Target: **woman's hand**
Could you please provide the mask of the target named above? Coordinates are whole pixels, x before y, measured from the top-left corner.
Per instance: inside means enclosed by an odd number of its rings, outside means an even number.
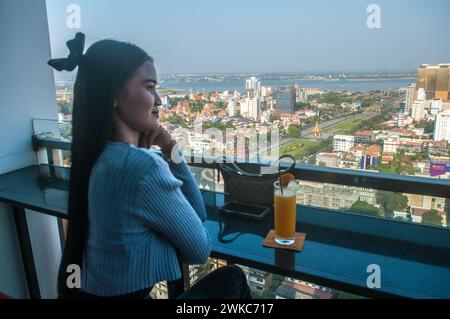
[[[159,146],[164,154],[168,154],[171,152],[172,148],[176,143],[172,138],[169,132],[161,126],[154,132],[150,133],[149,132],[145,133],[141,133],[139,139],[139,147],[149,148],[154,145]]]

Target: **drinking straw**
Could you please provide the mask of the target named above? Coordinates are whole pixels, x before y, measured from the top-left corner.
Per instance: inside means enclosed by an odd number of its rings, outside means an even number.
[[[278,166],[279,178],[279,183],[280,187],[281,195],[283,195],[283,189],[282,180],[281,176],[282,178],[281,169],[281,162],[279,159],[278,163],[279,162]]]

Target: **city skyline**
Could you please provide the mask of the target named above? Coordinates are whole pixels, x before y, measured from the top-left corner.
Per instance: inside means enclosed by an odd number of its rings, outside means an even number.
[[[55,57],[67,55],[66,41],[78,31],[86,33],[87,39],[86,48],[96,41],[105,38],[112,38],[133,42],[140,46],[153,56],[160,74],[263,73],[284,73],[369,72],[386,73],[412,72],[423,63],[435,64],[449,62],[450,43],[439,40],[445,38],[445,30],[450,29],[450,21],[445,17],[450,7],[448,1],[436,0],[430,4],[417,1],[397,1],[393,3],[383,0],[376,1],[381,9],[381,29],[370,29],[367,25],[368,14],[367,9],[372,2],[354,0],[339,4],[324,0],[312,3],[288,1],[274,3],[249,1],[243,4],[233,1],[225,3],[196,0],[187,4],[177,1],[166,3],[158,1],[149,4],[138,0],[124,5],[117,1],[95,1],[79,0],[81,29],[71,29],[67,28],[67,8],[74,1],[48,0],[47,5],[52,52]],[[145,14],[155,12],[150,22]],[[433,23],[428,23],[424,17],[433,17]]]

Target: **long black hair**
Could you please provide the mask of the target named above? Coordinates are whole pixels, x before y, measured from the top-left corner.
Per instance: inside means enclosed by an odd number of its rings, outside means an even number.
[[[87,240],[89,227],[88,218],[88,192],[90,176],[93,166],[111,135],[113,106],[119,92],[133,73],[146,61],[153,62],[152,58],[143,50],[133,44],[111,40],[104,40],[94,43],[78,61],[78,71],[74,88],[72,135],[70,184],[69,189],[67,238],[58,274],[58,294],[60,298],[70,297],[78,292],[67,287],[67,279],[70,274],[67,273],[67,267],[72,264],[82,267],[82,259]]]

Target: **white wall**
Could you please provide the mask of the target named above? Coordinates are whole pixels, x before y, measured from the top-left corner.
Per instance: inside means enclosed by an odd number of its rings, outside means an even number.
[[[46,8],[45,0],[0,0],[0,37],[2,41],[0,56],[0,174],[35,164],[36,156],[32,149],[31,140],[32,132],[32,118],[57,119],[57,111],[53,71],[46,63],[51,58]],[[56,296],[56,278],[55,274],[61,254],[56,220],[27,210],[27,220],[29,225],[32,245],[42,297],[49,298]],[[21,258],[11,210],[7,205],[0,203],[0,290],[17,298],[27,298],[26,287]]]
[[[28,293],[25,275],[23,271],[23,266],[19,248],[18,240],[15,231],[15,226],[11,208],[0,203],[0,286],[0,291],[16,298],[28,298]]]

